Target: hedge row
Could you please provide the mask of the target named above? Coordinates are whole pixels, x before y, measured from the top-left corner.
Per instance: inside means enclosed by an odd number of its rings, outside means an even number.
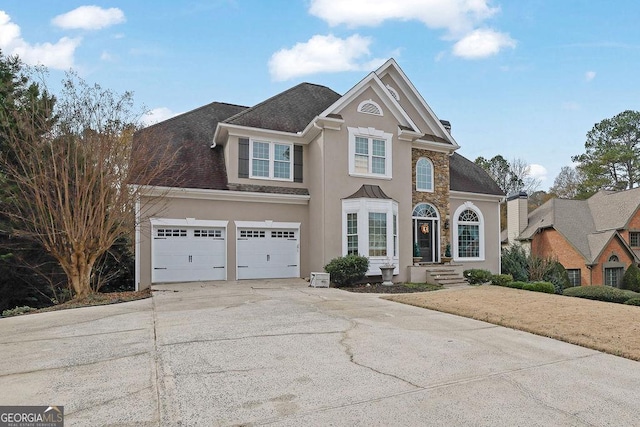
[[[579,286],[577,287],[569,288],[564,291],[564,295],[577,297],[601,301],[617,303],[626,303],[631,300],[640,299],[640,293],[606,286]],[[640,302],[631,301],[629,305],[640,305]]]

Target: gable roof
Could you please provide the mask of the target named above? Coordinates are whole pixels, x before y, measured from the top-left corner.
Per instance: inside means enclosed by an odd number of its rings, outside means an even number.
[[[618,236],[625,246],[628,246],[620,236],[617,230],[624,229],[640,204],[640,188],[617,192],[600,191],[587,200],[551,199],[536,209],[528,215],[528,225],[520,235],[520,239],[530,240],[539,230],[552,227],[558,232],[582,255],[586,262],[591,264],[595,263],[603,250],[613,237]]]
[[[450,174],[450,190],[464,192],[504,196],[504,192],[500,188],[484,169],[457,153],[453,153],[449,158]]]
[[[213,135],[219,122],[249,108],[242,106],[218,102],[214,102],[148,127],[137,132],[134,137],[134,149],[143,149],[142,145],[153,150],[162,149],[174,154],[166,168],[165,172],[155,178],[151,185],[173,187],[212,189],[227,190],[227,178],[223,148],[219,146],[211,149]],[[154,152],[161,156],[159,151]]]
[[[311,121],[342,96],[325,86],[306,83],[301,83],[258,104],[224,120],[224,123],[248,127],[293,133],[298,133],[303,131]]]

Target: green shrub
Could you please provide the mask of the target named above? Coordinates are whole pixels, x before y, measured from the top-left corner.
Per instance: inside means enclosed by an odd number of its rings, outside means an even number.
[[[540,281],[541,282],[534,282],[533,285],[533,290],[537,292],[549,293],[552,294],[556,293],[556,288],[555,288],[553,283]]]
[[[7,317],[19,315],[33,311],[37,310],[36,309],[28,306],[23,306],[19,307],[16,307],[12,309],[8,309],[1,312],[3,317]]]
[[[499,275],[492,275],[491,278],[491,283],[492,285],[501,286],[506,286],[511,282],[513,282],[513,277],[509,274],[501,274]]]
[[[533,291],[535,290],[535,286],[534,283],[530,283],[530,282],[528,283],[524,283],[521,289],[529,291]]]
[[[334,258],[324,267],[325,271],[330,274],[330,280],[338,286],[347,286],[357,282],[363,278],[367,271],[369,266],[369,261],[367,257],[356,255],[346,255],[348,256]]]
[[[640,297],[633,297],[635,298],[628,299],[628,300],[624,302],[624,304],[629,305],[640,306]]]
[[[636,265],[632,263],[627,269],[623,275],[622,284],[622,289],[630,290],[636,292],[640,292],[640,268]]]
[[[464,270],[463,274],[466,280],[472,285],[477,284],[481,284],[486,283],[491,281],[492,275],[491,271],[480,269],[471,269],[467,270]]]
[[[503,248],[501,252],[501,274],[511,274],[516,281],[526,282],[529,278],[528,269],[528,257],[524,249],[521,245],[514,244],[507,248]]]
[[[507,287],[518,289],[523,289],[523,286],[527,284],[526,282],[519,281],[515,281],[507,284]]]
[[[565,289],[571,287],[571,285],[568,274],[566,270],[562,264],[556,260],[552,260],[549,265],[547,271],[543,274],[543,281],[553,283],[555,293],[562,295],[564,290]]]
[[[580,286],[569,288],[564,290],[564,295],[602,301],[617,303],[623,303],[632,298],[640,297],[640,294],[632,291],[605,286]]]

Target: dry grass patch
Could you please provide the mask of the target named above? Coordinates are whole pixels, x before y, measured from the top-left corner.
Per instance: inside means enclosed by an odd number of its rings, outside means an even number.
[[[475,319],[556,339],[635,360],[640,360],[640,307],[624,305],[494,286],[485,285],[473,288],[460,290],[398,295],[384,298],[394,301]]]

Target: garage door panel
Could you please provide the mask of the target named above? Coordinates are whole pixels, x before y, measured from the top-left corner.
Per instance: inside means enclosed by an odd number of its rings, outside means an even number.
[[[239,229],[237,244],[237,269],[238,279],[278,278],[299,277],[299,257],[298,230],[275,230]]]
[[[226,280],[226,241],[224,228],[210,228],[188,227],[176,228],[158,227],[154,229],[153,256],[153,282],[182,282],[212,280]]]

